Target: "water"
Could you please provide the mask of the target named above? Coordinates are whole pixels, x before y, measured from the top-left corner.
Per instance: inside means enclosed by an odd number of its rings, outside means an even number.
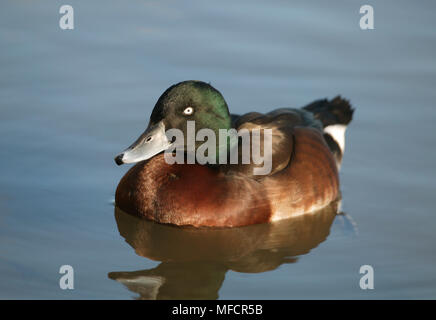
[[[75,30],[63,32],[58,26],[60,1],[2,1],[0,16],[0,298],[54,299],[113,299],[186,297],[275,299],[338,298],[365,299],[436,298],[435,243],[436,213],[434,207],[436,150],[434,133],[436,85],[436,9],[434,3],[425,1],[416,6],[410,1],[367,1],[375,10],[375,30],[363,31],[358,28],[360,1],[293,3],[283,2],[224,1],[214,4],[198,1],[69,2],[75,9]],[[315,99],[342,94],[356,107],[355,117],[347,132],[345,157],[341,171],[342,209],[347,215],[324,221],[304,219],[274,231],[270,225],[246,230],[247,239],[231,230],[228,234],[194,234],[137,220],[114,211],[112,203],[116,186],[128,167],[116,167],[112,158],[142,132],[157,98],[169,85],[187,79],[209,81],[223,93],[232,112],[265,111],[278,107],[303,105]],[[217,253],[205,261],[185,260],[173,255],[180,251],[192,256],[180,243],[197,243],[206,238]],[[59,267],[66,264],[73,265],[75,274],[75,290],[60,290],[59,285]],[[375,290],[360,290],[359,267],[372,264],[375,272]]]

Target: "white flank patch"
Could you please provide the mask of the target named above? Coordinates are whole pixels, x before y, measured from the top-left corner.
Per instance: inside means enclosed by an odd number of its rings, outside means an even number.
[[[338,144],[341,150],[342,154],[344,153],[345,143],[345,137],[346,125],[338,124],[334,124],[336,125],[331,125],[324,128],[324,132],[329,134]]]

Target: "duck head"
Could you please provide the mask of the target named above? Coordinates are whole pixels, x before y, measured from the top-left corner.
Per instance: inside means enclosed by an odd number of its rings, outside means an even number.
[[[219,129],[231,129],[231,120],[227,104],[220,92],[208,84],[200,81],[185,81],[174,85],[167,89],[159,98],[151,114],[149,124],[144,133],[129,147],[115,157],[115,162],[119,165],[126,163],[133,163],[148,159],[161,152],[173,147],[175,142],[167,132],[171,129],[177,129],[183,132],[184,140],[177,142],[183,150],[187,150],[188,128],[188,121],[194,121],[195,125],[195,138],[199,130],[206,128],[213,130],[215,134],[215,138],[219,136]],[[196,150],[203,142],[199,142],[195,140],[194,146]]]

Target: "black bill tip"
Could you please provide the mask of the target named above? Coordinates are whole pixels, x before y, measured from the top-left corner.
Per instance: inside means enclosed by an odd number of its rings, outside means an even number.
[[[118,155],[114,158],[114,160],[117,165],[122,165],[124,163],[122,159],[124,154],[122,153]]]

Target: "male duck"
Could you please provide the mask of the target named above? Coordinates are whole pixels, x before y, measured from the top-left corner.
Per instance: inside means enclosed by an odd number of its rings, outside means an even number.
[[[337,97],[332,100],[318,100],[300,109],[283,108],[264,114],[253,112],[240,116],[230,114],[222,94],[210,85],[200,81],[185,81],[169,87],[158,100],[152,112],[148,128],[131,146],[115,158],[116,164],[139,162],[128,171],[118,184],[115,197],[116,205],[125,212],[161,223],[183,226],[232,227],[275,221],[321,209],[340,197],[338,172],[344,149],[344,136],[346,127],[352,119],[353,110],[347,100]],[[220,129],[246,129],[253,135],[253,129],[272,129],[272,146],[271,150],[272,166],[268,175],[254,175],[252,169],[260,165],[252,162],[234,161],[228,164],[200,163],[168,163],[163,152],[173,146],[174,141],[169,140],[167,130],[178,129],[185,134],[188,130],[188,121],[195,121],[195,134],[205,128],[212,129],[218,138]],[[232,149],[232,144],[228,143],[228,151],[217,143],[216,158]],[[188,140],[184,139],[181,145],[187,158]],[[197,141],[191,150],[198,151],[202,142]],[[241,147],[237,144],[238,160],[241,160]]]

